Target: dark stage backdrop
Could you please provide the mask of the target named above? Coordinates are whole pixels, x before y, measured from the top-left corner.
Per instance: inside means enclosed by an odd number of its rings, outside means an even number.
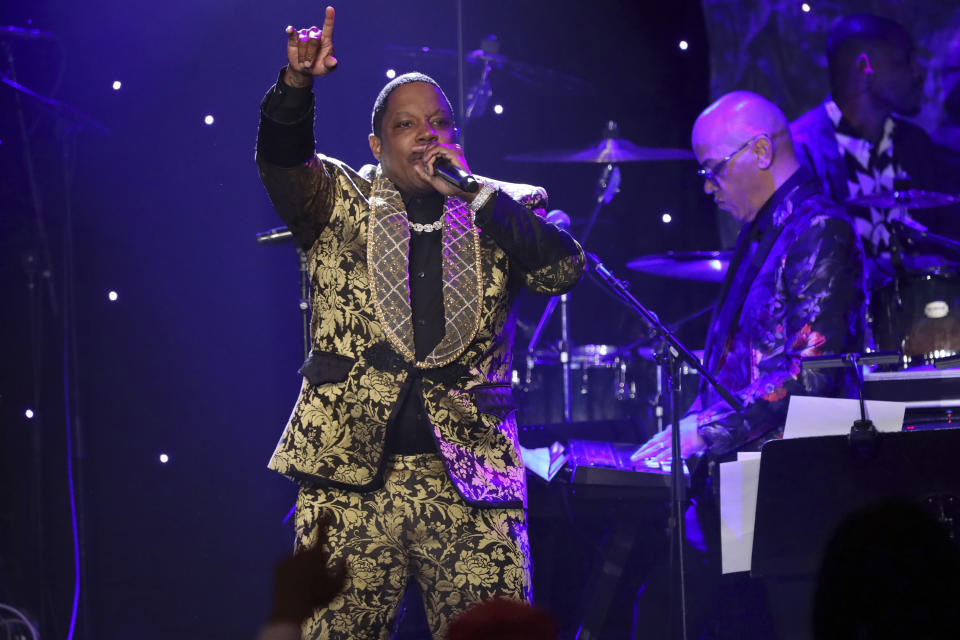
[[[322,2],[102,1],[83,3],[50,0],[3,5],[0,23],[51,31],[57,41],[7,39],[18,81],[102,122],[107,132],[88,125],[65,136],[54,114],[26,96],[22,102],[50,250],[53,290],[31,265],[43,264],[13,90],[0,84],[0,251],[2,344],[0,481],[0,599],[38,618],[45,638],[68,638],[74,590],[74,552],[68,488],[65,415],[70,415],[83,556],[76,638],[142,639],[251,637],[266,616],[272,565],[292,547],[292,530],[282,524],[296,488],[264,467],[298,392],[301,352],[296,260],[291,246],[259,247],[253,234],[280,224],[258,180],[253,160],[259,101],[284,62],[284,27],[321,21]],[[708,103],[707,45],[700,2],[463,0],[465,48],[494,32],[506,57],[588,80],[593,90],[575,95],[550,80],[531,83],[496,70],[491,74],[492,100],[504,107],[470,122],[465,132],[468,158],[475,173],[543,185],[579,229],[589,212],[601,166],[506,163],[507,154],[595,144],[608,120],[618,121],[623,136],[641,145],[686,147],[693,118]],[[318,83],[318,148],[355,166],[368,162],[369,110],[389,68],[432,72],[456,101],[455,66],[443,57],[403,58],[386,46],[457,48],[454,2],[369,0],[339,3],[335,39],[341,69]],[[588,245],[668,322],[711,303],[717,287],[629,273],[623,265],[631,256],[718,247],[714,210],[688,162],[624,164],[622,192],[602,213]],[[575,342],[625,344],[641,337],[635,321],[587,280],[571,295]],[[547,300],[523,299],[521,324],[532,327]],[[705,319],[680,330],[693,348],[702,347]],[[58,301],[57,316],[45,297],[50,290]],[[64,411],[63,389],[70,391],[71,411]],[[70,348],[69,367],[63,367],[63,342]],[[545,339],[557,339],[556,319]],[[11,76],[7,55],[0,68]]]

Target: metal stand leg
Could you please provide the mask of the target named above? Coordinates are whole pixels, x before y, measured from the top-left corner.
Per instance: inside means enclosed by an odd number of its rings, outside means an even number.
[[[568,295],[564,294],[560,296],[561,318],[561,350],[560,355],[562,366],[563,390],[563,418],[564,422],[568,423],[572,421],[571,407],[571,387],[570,374],[571,370],[570,353],[570,349],[571,345],[569,337],[568,324]]]
[[[303,354],[304,360],[308,357],[312,344],[310,332],[310,282],[306,253],[298,246],[297,251],[299,262],[299,275],[300,297],[298,304],[301,313],[302,325]]]

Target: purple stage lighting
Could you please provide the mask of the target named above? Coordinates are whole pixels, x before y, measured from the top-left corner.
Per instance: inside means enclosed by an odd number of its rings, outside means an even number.
[[[678,45],[681,50],[685,51],[688,49],[689,45],[687,41],[685,40],[681,40]]]
[[[214,122],[214,117],[211,115],[206,115],[204,119],[204,123],[207,125],[212,125]]]
[[[117,91],[118,90],[122,87],[122,83],[118,80],[115,80],[112,84],[112,86],[113,90]]]
[[[499,115],[503,113],[504,109],[502,105],[498,104],[496,104],[493,108],[494,112]]]
[[[107,296],[109,301],[113,302],[118,300],[118,292],[112,290],[108,292]]]
[[[24,414],[27,419],[31,419],[34,418],[35,414],[33,410],[29,408],[25,410]]]
[[[805,2],[801,4],[801,10],[806,13],[809,13],[811,10],[811,5]]]
[[[672,215],[668,212],[664,212],[662,215],[662,222],[667,224],[671,222],[672,220]]]
[[[165,453],[161,453],[159,456],[159,461],[164,464],[168,463],[169,461],[169,456]]]
[[[386,71],[386,76],[388,79],[392,79],[396,77],[396,72],[395,70],[391,68]]]

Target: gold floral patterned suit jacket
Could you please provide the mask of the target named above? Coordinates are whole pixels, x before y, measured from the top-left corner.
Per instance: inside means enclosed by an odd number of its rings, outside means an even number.
[[[313,351],[301,370],[304,380],[300,396],[268,466],[298,482],[365,492],[381,486],[387,428],[413,372],[419,372],[424,403],[439,453],[459,494],[471,504],[501,507],[525,507],[525,475],[519,453],[514,405],[511,394],[511,349],[514,325],[513,303],[520,288],[547,295],[561,295],[580,280],[584,263],[583,251],[569,235],[541,219],[547,196],[541,188],[478,179],[498,189],[491,216],[474,220],[467,203],[457,198],[446,198],[442,243],[442,288],[446,333],[424,362],[415,362],[408,278],[409,233],[404,205],[398,190],[381,174],[379,167],[366,166],[358,173],[335,159],[319,155],[294,167],[271,166],[258,154],[260,176],[278,212],[307,251],[311,282]],[[546,245],[566,247],[558,259],[537,265],[536,252]],[[513,207],[506,216],[495,213]],[[511,245],[510,256],[501,245]]]

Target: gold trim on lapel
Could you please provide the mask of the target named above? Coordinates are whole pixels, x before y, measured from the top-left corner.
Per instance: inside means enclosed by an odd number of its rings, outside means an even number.
[[[376,313],[388,340],[404,358],[419,368],[432,368],[444,366],[452,362],[463,353],[475,337],[480,325],[482,290],[479,234],[467,203],[456,197],[447,197],[444,209],[445,220],[442,232],[442,290],[445,314],[445,335],[424,361],[415,361],[409,282],[409,248],[410,234],[405,207],[399,192],[378,167],[372,186],[367,244],[368,275]]]

